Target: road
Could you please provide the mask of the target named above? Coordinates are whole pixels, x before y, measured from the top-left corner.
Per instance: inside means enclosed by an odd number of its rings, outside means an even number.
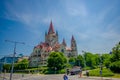
[[[50,75],[46,75],[36,74],[23,74],[25,75],[21,74],[13,74],[12,80],[63,80],[63,75],[65,74],[59,74],[53,75],[55,74]],[[113,79],[109,78],[103,78],[101,79],[101,77],[90,77],[88,78],[84,76],[81,78],[79,78],[79,75],[75,75],[71,76],[69,74],[68,78],[69,76],[69,80],[116,80],[120,80],[120,79],[113,78],[115,79],[111,78]],[[3,80],[3,79],[3,76],[5,76],[6,79],[4,79],[5,80],[9,80],[9,74],[8,73],[6,74],[5,75],[3,74],[0,75],[0,80]]]

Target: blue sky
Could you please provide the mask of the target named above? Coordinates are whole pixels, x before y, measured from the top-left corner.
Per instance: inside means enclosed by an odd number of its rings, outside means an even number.
[[[0,56],[8,55],[13,53],[13,50],[14,44],[7,42],[3,41],[6,40],[10,40],[14,41],[25,42],[25,45],[19,44],[18,43],[17,48],[16,50],[17,54],[21,53],[25,55],[29,55],[32,53],[33,47],[42,41],[44,41],[44,35],[45,31],[48,31],[49,25],[51,20],[52,20],[54,27],[54,29],[58,31],[59,35],[59,42],[61,42],[64,37],[66,41],[68,46],[70,46],[70,41],[73,34],[75,38],[77,43],[78,49],[80,55],[82,50],[87,51],[94,53],[109,53],[114,46],[120,41],[120,0],[0,0]]]

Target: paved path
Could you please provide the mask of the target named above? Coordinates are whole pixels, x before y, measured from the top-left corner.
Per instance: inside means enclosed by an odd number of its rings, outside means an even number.
[[[23,74],[25,75],[19,74],[13,74],[13,76],[12,80],[63,80],[63,74],[49,75],[42,75],[38,74],[40,75],[36,74]],[[113,78],[115,79],[111,78],[113,79],[109,78],[103,78],[101,79],[101,77],[90,77],[88,78],[83,76],[82,78],[77,77],[80,75],[74,75],[72,76],[68,76],[69,78],[69,80],[116,80],[120,80],[120,79],[119,79]],[[6,79],[4,80],[9,80],[9,74],[5,74]],[[0,76],[0,80],[3,80],[3,77],[2,79],[3,75],[2,73]]]

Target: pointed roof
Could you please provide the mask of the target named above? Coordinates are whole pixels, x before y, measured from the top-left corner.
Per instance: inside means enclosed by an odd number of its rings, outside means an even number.
[[[74,41],[75,40],[73,34],[72,37],[71,41]]]
[[[53,26],[52,21],[51,21],[49,29],[48,34],[55,33],[54,31],[54,27]]]
[[[66,45],[66,43],[64,38],[62,43],[65,47]]]

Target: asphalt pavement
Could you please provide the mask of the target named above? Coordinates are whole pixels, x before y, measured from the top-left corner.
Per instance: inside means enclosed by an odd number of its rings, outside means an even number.
[[[12,79],[13,80],[63,80],[63,75],[65,74],[53,74],[49,75],[37,74],[13,74]],[[102,77],[89,77],[83,76],[80,78],[79,79],[79,75],[68,75],[69,80],[120,80],[120,77],[119,79],[117,78],[109,78],[111,77],[108,78],[104,77],[100,78]],[[9,80],[9,75],[11,74],[7,73],[5,74],[0,74],[0,80]]]

